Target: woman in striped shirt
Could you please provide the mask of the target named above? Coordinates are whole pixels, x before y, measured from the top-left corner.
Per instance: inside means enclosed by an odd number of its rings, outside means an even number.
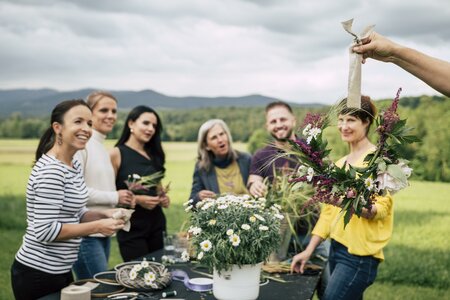
[[[79,162],[73,159],[74,154],[79,150],[84,148],[92,133],[92,114],[90,109],[83,100],[69,100],[59,103],[52,112],[51,119],[51,125],[41,138],[36,154],[36,160],[29,178],[26,194],[27,200],[27,228],[20,248],[16,255],[11,270],[11,278],[13,290],[16,299],[35,299],[61,290],[73,281],[71,270],[73,263],[76,261],[81,237],[95,233],[101,233],[107,236],[111,235],[124,226],[124,221],[112,219],[115,209],[99,212],[91,212],[85,208],[88,197],[88,191],[83,178]]]

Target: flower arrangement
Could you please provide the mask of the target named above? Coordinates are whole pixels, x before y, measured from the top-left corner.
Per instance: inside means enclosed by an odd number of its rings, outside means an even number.
[[[189,232],[192,246],[196,250],[196,259],[211,269],[215,269],[220,272],[231,269],[232,265],[257,264],[266,260],[277,247],[280,239],[279,234],[280,221],[284,218],[280,211],[280,207],[276,205],[268,207],[264,198],[254,199],[247,195],[238,196],[226,195],[213,199],[205,199],[194,206],[192,200],[185,203],[186,211],[191,212]]]
[[[410,134],[411,128],[406,127],[406,120],[401,120],[397,112],[399,97],[401,90],[400,88],[392,104],[388,109],[380,113],[376,120],[378,139],[376,151],[366,156],[364,161],[367,165],[363,168],[356,168],[346,164],[341,168],[337,167],[328,157],[330,151],[327,147],[327,141],[322,137],[323,131],[329,126],[329,117],[318,114],[308,114],[305,118],[301,137],[294,141],[290,141],[289,153],[297,157],[302,164],[291,182],[306,182],[315,188],[314,194],[306,205],[315,204],[319,202],[340,206],[344,215],[344,225],[347,225],[353,215],[361,216],[363,208],[370,209],[374,202],[377,195],[383,195],[387,193],[393,193],[408,186],[407,178],[411,175],[412,169],[408,167],[408,161],[402,158],[400,147],[407,143],[419,141],[417,137]]]
[[[171,273],[166,269],[164,265],[157,263],[147,261],[144,257],[144,260],[140,262],[130,262],[121,264],[116,267],[116,278],[123,286],[134,289],[145,289],[143,290],[161,289],[167,286],[171,283]]]
[[[158,191],[158,195],[164,194],[168,192],[170,186],[170,182],[166,187],[162,187],[160,183],[162,178],[164,177],[164,172],[156,172],[152,174],[145,176],[141,176],[137,174],[128,175],[128,177],[125,182],[128,188],[132,192],[137,195],[149,193],[148,192],[152,187],[157,187]]]

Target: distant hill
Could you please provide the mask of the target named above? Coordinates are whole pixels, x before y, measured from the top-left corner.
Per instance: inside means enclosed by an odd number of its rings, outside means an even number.
[[[184,97],[175,97],[162,94],[152,90],[144,90],[140,91],[110,91],[119,101],[119,109],[124,110],[128,110],[133,107],[144,104],[152,107],[156,109],[191,109],[211,107],[249,107],[264,106],[272,101],[281,100],[261,95],[250,95],[238,97],[198,97],[194,96]],[[93,89],[84,89],[63,92],[51,89],[12,89],[10,90],[0,90],[0,117],[6,117],[15,112],[19,112],[24,116],[37,116],[48,115],[54,106],[62,100],[80,98],[84,99]],[[293,107],[317,107],[321,104],[301,104],[289,102]]]

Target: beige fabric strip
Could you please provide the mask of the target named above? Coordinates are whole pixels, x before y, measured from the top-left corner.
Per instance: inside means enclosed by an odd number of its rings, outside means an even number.
[[[361,108],[361,73],[362,55],[353,52],[352,49],[355,45],[360,44],[362,39],[367,38],[372,32],[375,25],[371,25],[367,26],[359,36],[352,31],[353,19],[342,22],[341,23],[344,29],[355,38],[349,49],[349,54],[350,58],[349,63],[348,91],[347,102],[347,107]]]

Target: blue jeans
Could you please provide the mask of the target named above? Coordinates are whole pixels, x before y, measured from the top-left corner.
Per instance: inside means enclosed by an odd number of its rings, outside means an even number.
[[[73,270],[75,273],[78,280],[85,279],[93,278],[96,273],[102,272],[108,270],[108,261],[110,252],[111,238],[109,237],[84,237],[80,246],[78,257],[78,259],[73,266]]]
[[[379,260],[371,256],[359,256],[350,254],[345,246],[333,240],[331,242],[329,261],[331,276],[328,283],[323,299],[328,300],[345,300],[343,299],[353,300],[362,299],[365,289],[373,283],[376,277]]]

